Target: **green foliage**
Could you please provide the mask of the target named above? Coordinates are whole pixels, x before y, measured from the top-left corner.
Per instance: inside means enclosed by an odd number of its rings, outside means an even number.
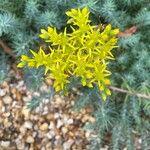
[[[94,25],[95,24],[107,24],[109,23],[118,28],[123,32],[131,27],[136,26],[136,32],[124,37],[120,37],[119,42],[119,47],[113,54],[117,59],[110,64],[109,65],[109,70],[114,73],[111,77],[112,84],[115,86],[137,92],[149,95],[150,93],[150,68],[149,70],[150,62],[150,29],[150,5],[148,0],[71,0],[34,0],[0,0],[0,38],[3,40],[7,40],[14,50],[17,56],[21,56],[23,54],[29,54],[29,48],[34,49],[42,45],[42,44],[38,37],[40,28],[44,28],[50,25],[57,28],[62,32],[66,24],[67,18],[65,14],[66,11],[72,8],[77,8],[88,7],[91,13],[90,17]],[[112,95],[106,104],[102,103],[99,97],[100,96],[94,93],[97,91],[95,86],[92,91],[87,87],[83,89],[79,87],[81,95],[79,93],[79,100],[76,105],[76,110],[87,105],[92,105],[95,111],[94,116],[98,117],[95,124],[89,125],[89,128],[97,133],[97,138],[91,139],[90,150],[99,150],[103,145],[105,137],[105,133],[110,133],[111,135],[110,149],[119,150],[126,147],[130,150],[135,149],[134,145],[135,133],[142,139],[141,148],[143,150],[148,150],[150,146],[150,101],[145,99],[141,99],[131,96],[126,96],[126,94],[114,93]],[[32,70],[29,76],[24,79],[29,80],[29,88],[32,84],[32,79],[34,84],[37,82],[36,87],[40,86],[37,79],[41,79],[42,74],[41,72],[40,78],[38,72]],[[78,88],[80,81],[76,80],[70,80],[71,83],[69,89]],[[4,63],[3,69],[6,70],[6,64]],[[34,73],[34,78],[30,76]],[[104,130],[107,126],[107,132]],[[4,71],[6,76],[7,72],[8,71]],[[110,108],[108,104],[110,104]]]
[[[44,74],[44,72],[42,68],[36,69],[31,69],[25,68],[24,71],[24,75],[25,83],[29,89],[36,91],[39,91],[40,87],[42,84],[44,80],[43,76]]]
[[[8,62],[8,58],[4,53],[0,52],[0,65],[1,63],[0,68],[0,83],[2,83],[8,76],[9,67],[10,67]],[[1,49],[0,49],[1,52],[3,50]]]
[[[53,98],[55,93],[53,88],[51,87],[50,86],[46,92],[45,91],[41,91],[40,89],[40,95],[38,96],[32,96],[32,99],[27,103],[27,107],[31,110],[35,110],[36,108],[40,106],[40,104],[42,104],[43,103],[44,105],[44,100],[48,99],[50,102]]]

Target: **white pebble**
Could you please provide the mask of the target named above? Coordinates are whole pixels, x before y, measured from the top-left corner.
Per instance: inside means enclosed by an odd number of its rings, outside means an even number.
[[[60,118],[60,114],[59,113],[55,113],[54,116],[55,120],[56,119]]]
[[[28,121],[26,121],[23,126],[28,129],[32,129],[33,126],[32,122]]]
[[[28,136],[26,140],[27,143],[33,143],[34,142],[34,138],[32,136]]]
[[[61,130],[63,134],[66,134],[68,131],[69,130],[65,127],[61,127],[63,128]]]
[[[3,99],[4,104],[10,104],[12,102],[12,98],[9,96],[4,96]]]
[[[63,126],[63,122],[60,120],[57,121],[57,126],[55,127],[59,128]]]
[[[55,127],[54,123],[52,122],[50,122],[50,124],[48,128],[50,129],[54,129]]]
[[[73,119],[69,119],[67,122],[67,124],[73,124],[74,120],[73,122]]]
[[[0,145],[3,147],[7,148],[8,146],[9,148],[10,142],[11,141],[2,141]]]
[[[55,135],[55,132],[53,131],[49,131],[46,135],[48,139],[52,139]]]
[[[24,150],[25,148],[25,144],[20,142],[20,140],[17,144],[16,142],[17,149],[20,150]]]
[[[35,139],[35,136],[36,138],[37,132],[33,132],[32,135]]]
[[[6,112],[5,111],[5,107],[2,107],[1,110],[2,113]]]
[[[70,150],[72,145],[73,145],[74,141],[75,140],[70,139],[64,143],[63,146],[64,150]]]
[[[6,94],[6,90],[2,89],[0,89],[0,96],[4,96]]]
[[[23,97],[23,101],[25,102],[29,102],[31,99],[28,97]]]
[[[41,150],[46,150],[45,147],[42,147]]]

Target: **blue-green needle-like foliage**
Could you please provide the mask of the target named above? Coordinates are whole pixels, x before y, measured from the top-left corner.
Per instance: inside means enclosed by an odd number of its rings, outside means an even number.
[[[112,85],[132,91],[137,91],[137,92],[149,95],[150,93],[150,29],[150,4],[148,0],[41,0],[0,0],[0,39],[4,40],[13,49],[16,56],[29,55],[29,49],[38,49],[38,46],[47,47],[47,45],[43,45],[42,41],[40,41],[38,36],[41,28],[45,28],[48,26],[56,27],[60,32],[64,30],[67,18],[65,12],[73,8],[80,8],[87,7],[91,13],[90,17],[94,25],[101,24],[111,24],[113,28],[119,28],[121,32],[123,32],[119,39],[119,48],[113,52],[114,55],[117,59],[108,66],[113,74],[111,77]],[[139,99],[139,98],[119,93],[112,92],[112,96],[108,99],[108,105],[111,103],[111,107],[104,107],[102,102],[97,94],[93,93],[98,91],[95,87],[93,92],[88,89],[89,88],[83,89],[79,88],[82,94],[79,97],[76,107],[88,105],[93,105],[95,112],[92,114],[97,117],[96,122],[90,127],[99,134],[98,138],[91,142],[90,150],[98,150],[104,143],[106,133],[112,134],[111,135],[110,149],[116,150],[125,148],[129,149],[136,149],[134,146],[135,133],[137,133],[142,140],[141,145],[141,150],[147,150],[150,146],[150,101],[143,98]],[[132,27],[137,31],[128,33],[124,32]],[[77,82],[72,83],[70,89],[72,92],[72,87],[78,87]],[[35,73],[34,77],[40,79],[41,75]],[[31,74],[32,71],[26,70],[26,74]],[[30,78],[26,78],[26,82],[31,83],[27,81],[32,79]],[[103,115],[100,107],[104,108]],[[40,86],[38,81],[36,87]],[[5,69],[0,66],[0,69]],[[93,101],[93,94],[95,99]],[[103,119],[100,125],[100,122]]]

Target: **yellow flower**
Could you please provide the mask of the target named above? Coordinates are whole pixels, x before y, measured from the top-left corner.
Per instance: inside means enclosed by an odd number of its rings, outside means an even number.
[[[107,70],[108,60],[110,59],[114,59],[111,50],[117,47],[117,40],[116,36],[120,30],[116,29],[113,29],[109,23],[106,27],[101,33],[100,28],[90,25],[91,21],[89,18],[89,12],[88,8],[84,7],[83,9],[72,9],[66,13],[70,18],[67,23],[73,31],[71,33],[67,33],[67,28],[64,29],[64,32],[59,32],[54,28],[49,26],[47,30],[41,29],[40,37],[51,45],[50,51],[47,55],[41,47],[38,52],[31,50],[32,56],[30,59],[28,56],[22,55],[21,60],[17,67],[24,67],[26,64],[30,67],[35,67],[37,68],[42,65],[45,69],[45,74],[50,78],[55,80],[53,85],[56,91],[66,90],[66,85],[69,84],[69,78],[73,76],[81,78],[81,83],[83,86],[87,86],[92,88],[95,83],[97,83],[102,96],[103,100],[106,100],[107,96],[111,95],[110,90],[106,87],[111,84],[108,77],[112,74]]]

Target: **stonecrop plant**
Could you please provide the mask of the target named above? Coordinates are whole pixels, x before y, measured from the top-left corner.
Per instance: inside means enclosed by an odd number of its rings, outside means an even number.
[[[110,85],[110,81],[109,77],[111,74],[111,72],[107,70],[108,62],[109,60],[114,58],[111,52],[113,48],[117,47],[117,39],[116,35],[118,34],[119,30],[117,29],[113,29],[109,23],[102,31],[102,25],[98,26],[91,25],[91,21],[89,18],[89,11],[86,7],[82,9],[72,9],[66,12],[66,15],[71,18],[66,22],[71,26],[63,30],[65,31],[60,33],[53,27],[48,27],[47,31],[46,29],[41,29],[40,37],[50,44],[49,51],[47,54],[40,46],[39,52],[35,52],[34,50],[30,50],[32,54],[32,57],[27,56],[22,54],[21,61],[17,66],[21,68],[25,66],[39,68],[37,67],[43,66],[45,69],[45,74],[49,78],[54,79],[54,87],[56,92],[64,90],[65,92],[66,87],[69,82],[70,77],[80,77],[82,86],[87,86],[93,88],[94,84],[98,84],[99,90],[101,91],[103,100],[107,99],[107,95],[111,95],[111,93],[107,86]]]

